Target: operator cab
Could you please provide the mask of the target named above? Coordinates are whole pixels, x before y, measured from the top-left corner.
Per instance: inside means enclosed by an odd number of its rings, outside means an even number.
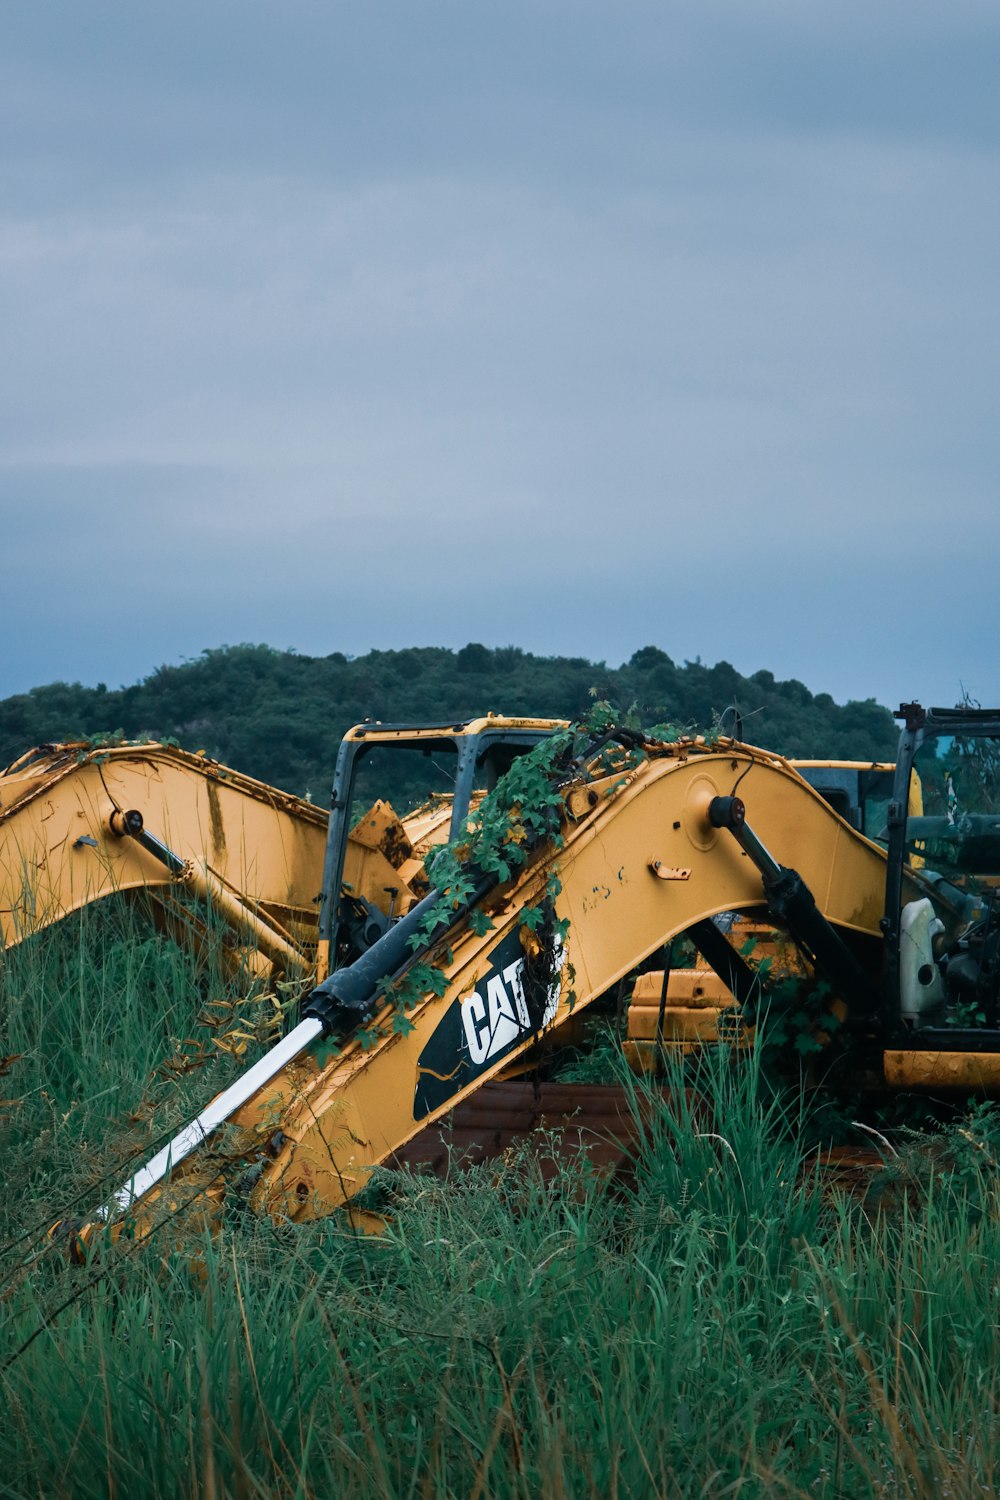
[[[898,999],[898,1014],[888,1017],[890,1031],[909,1045],[948,1051],[996,1051],[1000,1029],[1000,711],[929,709],[910,703],[899,710],[905,720],[893,799],[889,811],[889,869],[886,914],[888,993]]]
[[[471,808],[510,768],[516,759],[565,725],[565,721],[503,717],[491,714],[461,724],[387,724],[367,722],[350,729],[341,744],[334,779],[321,897],[319,967],[321,974],[352,962],[384,934],[395,919],[404,915],[428,889],[422,863],[430,846],[458,837]]]

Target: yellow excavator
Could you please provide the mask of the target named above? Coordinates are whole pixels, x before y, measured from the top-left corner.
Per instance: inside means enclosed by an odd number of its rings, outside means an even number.
[[[250,1206],[283,1220],[332,1213],[359,1193],[374,1167],[484,1084],[517,1066],[545,1039],[641,969],[653,970],[675,936],[687,934],[735,999],[734,1021],[767,1004],[770,973],[732,937],[740,919],[763,922],[795,949],[804,968],[839,998],[842,1020],[823,1057],[829,1074],[871,1089],[1000,1090],[1000,711],[928,709],[907,704],[895,771],[871,767],[873,781],[838,810],[792,764],[778,756],[731,739],[660,741],[618,724],[582,733],[552,722],[487,717],[461,726],[360,726],[347,735],[339,755],[313,931],[317,977],[296,1027],[115,1192],[91,1223],[140,1226],[196,1197],[218,1195],[226,1161],[239,1161]],[[367,763],[405,750],[445,773],[452,794],[424,805],[409,831],[381,802],[358,824],[355,813]],[[89,785],[109,832],[91,853],[99,865],[126,839],[163,867],[185,859],[163,803],[157,833],[109,774],[112,754]],[[212,900],[220,878],[248,912],[292,937],[304,886],[257,884],[198,864]],[[240,859],[253,869],[252,845],[240,835]],[[212,831],[207,789],[203,826]]]

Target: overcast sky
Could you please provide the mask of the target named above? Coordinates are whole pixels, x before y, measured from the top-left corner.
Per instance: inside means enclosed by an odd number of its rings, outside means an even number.
[[[313,654],[471,641],[620,662],[641,646],[796,678],[839,699],[999,702],[1000,10],[995,1],[849,0],[407,0],[403,3],[284,0],[5,0],[0,17],[0,579],[8,625],[0,663],[0,696],[58,679],[119,685],[223,642],[260,641]]]

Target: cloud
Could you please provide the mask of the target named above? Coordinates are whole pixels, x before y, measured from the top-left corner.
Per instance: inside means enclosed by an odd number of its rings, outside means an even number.
[[[965,669],[993,682],[989,610],[998,538],[993,392],[997,384],[997,98],[986,65],[1000,22],[985,5],[810,8],[781,3],[625,4],[613,19],[597,4],[332,6],[220,4],[209,7],[61,6],[62,26],[26,10],[4,18],[1,107],[15,145],[0,176],[0,307],[7,355],[0,369],[0,496],[10,607],[33,624],[24,652],[0,665],[0,693],[59,675],[119,680],[221,640],[267,639],[316,651],[479,639],[616,660],[652,639],[677,656],[727,657],[746,671],[765,666],[841,695],[893,697],[897,677],[917,669],[944,686]]]

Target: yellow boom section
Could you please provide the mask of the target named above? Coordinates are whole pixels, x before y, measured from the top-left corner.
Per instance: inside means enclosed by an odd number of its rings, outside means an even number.
[[[248,946],[285,968],[304,969],[314,940],[327,825],[326,812],[206,758],[155,742],[97,748],[84,744],[52,745],[23,758],[0,777],[0,933],[6,948],[89,903],[118,891],[149,890],[170,904],[169,887],[185,886],[210,902],[224,921],[245,934]],[[176,858],[167,864],[129,831],[129,814],[135,813],[131,825]]]
[[[535,1039],[605,993],[674,936],[700,920],[726,910],[763,907],[762,877],[728,831],[711,826],[708,804],[739,786],[749,825],[777,860],[800,871],[825,916],[868,959],[878,952],[886,870],[885,852],[847,825],[784,760],[756,749],[725,740],[713,748],[690,742],[653,748],[648,759],[621,775],[585,774],[565,790],[562,849],[548,844],[522,876],[488,894],[478,910],[494,924],[482,937],[464,920],[427,955],[445,977],[444,994],[427,994],[408,1013],[409,1026],[395,1032],[390,1009],[375,1017],[379,1038],[350,1036],[334,1047],[317,1036],[318,1022],[305,1020],[286,1042],[270,1078],[263,1058],[248,1093],[221,1096],[185,1136],[196,1142],[225,1119],[228,1151],[259,1160],[260,1173],[251,1201],[261,1211],[294,1219],[329,1213],[362,1189],[372,1168],[527,1050]],[[525,909],[541,904],[554,871],[561,885],[554,912],[569,923],[558,971],[531,1020],[525,996],[532,937],[522,924]],[[173,1203],[207,1171],[196,1151],[171,1180],[167,1198]],[[137,1175],[136,1192],[141,1199],[153,1177]],[[116,1198],[120,1208],[129,1204],[128,1187]],[[148,1193],[147,1204],[164,1190],[158,1186]]]

